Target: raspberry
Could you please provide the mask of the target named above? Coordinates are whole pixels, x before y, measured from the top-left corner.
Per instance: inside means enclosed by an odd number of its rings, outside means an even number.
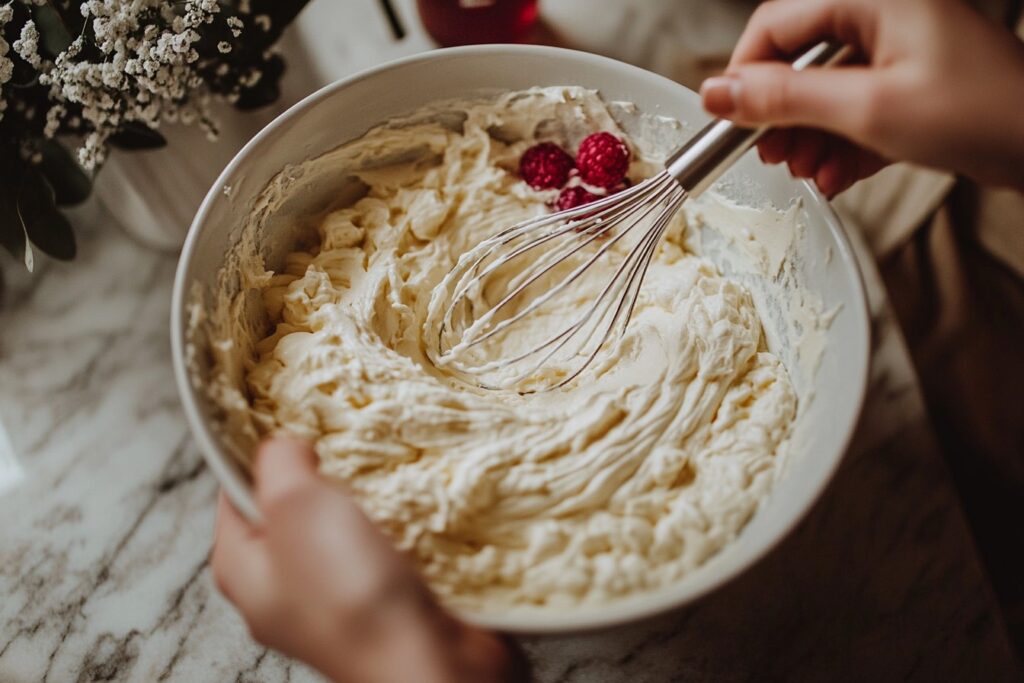
[[[630,153],[628,148],[618,137],[606,132],[599,132],[589,136],[581,142],[577,155],[577,163],[581,178],[585,183],[598,187],[611,188],[622,182],[629,168]]]
[[[536,190],[549,189],[562,187],[567,181],[571,170],[575,165],[572,157],[556,144],[547,142],[535,145],[527,150],[521,158],[519,170],[521,178]]]
[[[602,196],[590,192],[580,186],[564,188],[555,202],[554,206],[556,211],[563,211],[587,204],[602,198]]]

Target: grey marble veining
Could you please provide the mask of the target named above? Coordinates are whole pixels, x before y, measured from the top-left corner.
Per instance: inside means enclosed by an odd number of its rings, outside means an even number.
[[[168,343],[169,296],[175,257],[146,249],[118,232],[95,227],[83,231],[81,257],[74,265],[47,263],[43,273],[9,282],[0,314],[0,415],[27,476],[24,482],[0,498],[0,681],[316,681],[311,672],[251,643],[238,616],[213,588],[207,564],[217,486],[189,437],[172,383]],[[876,346],[871,390],[853,450],[827,494],[797,531],[754,569],[691,609],[648,622],[589,636],[525,640],[539,680],[573,682],[802,679],[954,680],[986,667],[994,681],[1014,670],[1005,637],[953,492],[929,432],[908,358],[876,282],[872,280]]]
[[[0,497],[0,683],[87,681],[256,682],[317,681],[316,674],[252,643],[240,618],[213,587],[207,564],[217,486],[188,435],[171,376],[168,333],[169,301],[176,255],[150,250],[109,226],[113,217],[98,213],[80,219],[80,256],[74,264],[43,262],[34,278],[21,277],[11,259],[0,258],[7,279],[0,307],[0,416],[25,479]],[[524,640],[539,681],[567,683],[800,680],[1014,680],[1018,673],[964,520],[926,421],[913,371],[869,258],[862,254],[872,299],[875,347],[870,394],[852,451],[824,497],[793,534],[748,573],[685,611],[595,635]],[[367,0],[350,3],[316,3],[304,22],[326,41],[311,57],[323,77],[333,77],[428,44],[419,34],[403,45],[388,44]],[[670,71],[695,56],[671,51],[672,30],[649,42],[642,34],[666,22],[643,20],[646,0],[621,3],[619,21],[638,19],[624,36],[583,28],[582,0],[550,0],[547,10],[589,45]],[[706,42],[693,51],[703,60],[717,39],[676,13],[673,26],[693,28]],[[725,8],[702,10],[710,26],[716,12],[736,13],[743,0],[730,0]],[[398,2],[407,19],[413,0]]]
[[[3,310],[0,413],[26,471],[26,482],[0,499],[4,531],[0,540],[0,679],[5,682],[97,680],[230,680],[248,670],[260,671],[259,680],[286,679],[293,666],[267,658],[244,637],[244,625],[212,589],[206,567],[216,487],[190,439],[180,412],[168,362],[169,293],[175,258],[142,249],[121,234],[88,230],[78,264],[52,264],[27,285],[11,287]],[[219,645],[224,637],[236,645],[226,649]]]

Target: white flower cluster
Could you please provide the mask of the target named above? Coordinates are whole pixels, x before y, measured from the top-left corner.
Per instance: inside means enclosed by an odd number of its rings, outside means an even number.
[[[14,66],[13,62],[7,57],[10,47],[3,36],[5,27],[13,18],[13,8],[10,2],[4,5],[0,5],[0,119],[2,119],[7,103],[3,96],[3,86],[12,78]]]
[[[211,131],[213,126],[208,115],[210,96],[194,66],[200,57],[194,46],[200,40],[199,26],[212,23],[219,10],[216,0],[185,0],[183,14],[173,14],[168,3],[157,0],[88,0],[81,5],[83,15],[91,19],[95,45],[105,57],[100,61],[76,61],[83,48],[83,37],[79,36],[56,60],[52,69],[41,76],[41,83],[50,86],[50,99],[57,104],[73,103],[81,106],[83,119],[93,127],[79,151],[79,161],[89,170],[102,162],[107,139],[125,122],[136,122],[155,129],[163,121],[199,122]],[[157,15],[164,20],[159,24],[146,22]]]
[[[42,60],[38,52],[39,38],[39,34],[33,20],[29,20],[23,25],[19,39],[14,42],[13,47],[15,51],[21,58],[32,66],[38,68],[42,66]]]
[[[87,131],[79,151],[79,160],[86,169],[93,169],[104,160],[108,139],[130,122],[154,129],[166,122],[199,123],[211,137],[217,133],[210,112],[212,93],[201,72],[211,67],[197,50],[204,26],[213,23],[221,10],[217,0],[182,0],[172,3],[165,0],[80,0],[80,10],[92,32],[81,33],[52,63],[40,55],[40,31],[33,19],[26,20],[12,46],[3,39],[4,29],[15,17],[14,3],[43,4],[43,0],[0,0],[0,119],[7,105],[4,87],[11,79],[15,68],[14,54],[37,71],[39,84],[46,88],[48,102],[42,134],[49,138],[60,132],[70,113],[82,112],[77,122]],[[232,38],[239,39],[245,23],[235,15],[224,20]],[[261,74],[250,68],[239,80],[240,88],[255,83]],[[216,44],[218,54],[227,54],[234,48],[230,42],[223,40]],[[217,76],[228,75],[229,67],[226,63],[215,65]],[[238,12],[249,14],[249,0],[239,0]],[[12,100],[19,112],[22,105],[17,97]]]

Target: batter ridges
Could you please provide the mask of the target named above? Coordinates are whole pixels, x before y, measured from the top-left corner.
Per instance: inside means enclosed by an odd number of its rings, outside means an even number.
[[[447,604],[472,608],[600,602],[669,584],[691,571],[736,537],[768,493],[796,413],[796,396],[782,363],[765,349],[761,324],[749,293],[686,247],[685,214],[681,213],[657,251],[627,333],[576,382],[559,391],[531,396],[478,390],[433,366],[425,352],[437,340],[436,317],[428,312],[432,290],[465,250],[502,227],[543,212],[557,191],[535,192],[514,172],[522,151],[544,138],[571,149],[588,133],[605,129],[628,141],[595,93],[575,88],[545,88],[468,104],[459,130],[428,119],[403,126],[384,126],[334,152],[340,175],[356,175],[369,190],[361,200],[323,215],[315,247],[290,254],[279,273],[250,264],[244,278],[260,289],[271,332],[255,344],[255,357],[240,359],[248,401],[231,400],[230,373],[226,367],[213,394],[234,424],[248,423],[261,433],[284,429],[314,438],[324,474],[345,481],[369,514],[414,561]],[[398,148],[419,150],[406,161],[374,168],[370,161]],[[634,150],[633,182],[651,174],[660,164]],[[225,339],[222,349],[244,348]]]

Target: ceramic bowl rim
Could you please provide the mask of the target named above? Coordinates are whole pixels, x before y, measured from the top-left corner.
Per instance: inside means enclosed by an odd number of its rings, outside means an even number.
[[[322,102],[357,83],[390,71],[423,62],[438,62],[470,56],[505,56],[511,59],[527,55],[572,60],[646,79],[663,88],[685,87],[653,72],[603,56],[555,47],[527,45],[477,45],[429,51],[393,60],[338,80],[306,96],[270,122],[242,148],[220,174],[203,201],[189,229],[176,270],[171,309],[171,344],[175,378],[188,424],[205,459],[231,501],[248,518],[258,522],[260,514],[247,483],[230,462],[232,456],[219,448],[211,426],[200,412],[198,392],[191,384],[185,356],[187,309],[192,266],[201,232],[218,227],[207,221],[215,203],[221,199],[221,189],[266,140]],[[522,634],[565,634],[590,631],[638,621],[693,603],[746,571],[774,549],[804,518],[828,486],[847,451],[863,410],[870,367],[870,322],[864,278],[846,230],[824,196],[808,181],[796,181],[837,241],[839,259],[845,263],[847,273],[855,279],[856,301],[852,302],[854,315],[861,320],[859,346],[865,350],[862,358],[849,359],[861,365],[857,386],[849,387],[859,397],[829,466],[791,517],[763,535],[757,547],[742,560],[714,574],[701,576],[699,580],[683,580],[650,592],[598,606],[523,611],[511,610],[505,613],[459,611],[459,616],[476,625]]]

